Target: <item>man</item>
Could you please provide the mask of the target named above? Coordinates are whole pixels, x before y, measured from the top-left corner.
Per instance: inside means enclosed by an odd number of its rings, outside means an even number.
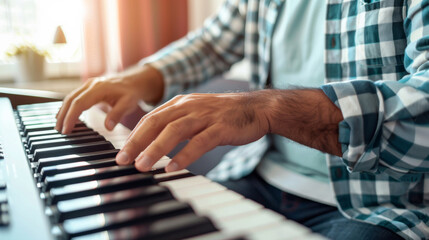
[[[224,161],[208,175],[215,179],[242,179],[223,183],[235,190],[330,238],[341,239],[410,239],[429,238],[429,161],[429,115],[428,93],[429,67],[429,1],[383,0],[320,1],[244,0],[231,0],[226,2],[217,15],[206,22],[205,27],[174,43],[148,59],[144,59],[139,66],[113,78],[93,79],[67,97],[58,115],[57,129],[68,134],[82,111],[103,100],[113,106],[106,119],[105,126],[111,130],[123,116],[137,106],[138,99],[154,104],[168,99],[184,88],[195,85],[225,71],[235,62],[245,57],[251,61],[251,86],[255,89],[274,88],[243,93],[178,95],[142,118],[117,157],[118,164],[135,164],[139,170],[146,171],[162,156],[168,153],[181,141],[189,139],[189,143],[172,160],[165,170],[170,171],[181,170],[217,145],[243,145],[227,155]]]

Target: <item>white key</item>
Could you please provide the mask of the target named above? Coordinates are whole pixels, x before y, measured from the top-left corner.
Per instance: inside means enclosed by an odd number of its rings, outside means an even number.
[[[210,182],[212,181],[202,176],[195,176],[187,178],[186,178],[169,181],[163,182],[159,184],[173,189],[186,188],[201,184]]]
[[[244,199],[245,198],[241,195],[236,193],[230,190],[225,190],[225,191],[213,193],[200,197],[192,199],[189,200],[189,202],[196,211],[197,211],[209,208],[215,208],[224,204],[234,201],[236,201]]]
[[[164,173],[156,174],[153,176],[155,180],[159,180],[165,178],[173,177],[175,176],[189,173],[189,171],[185,169],[182,170],[168,173]]]
[[[187,201],[194,198],[217,192],[225,191],[227,189],[226,188],[218,184],[211,182],[207,182],[209,183],[200,184],[189,187],[182,188],[168,187],[173,194],[178,200]]]
[[[222,221],[230,217],[251,213],[263,208],[264,207],[252,201],[246,199],[242,199],[240,200],[231,202],[211,208],[200,209],[196,209],[197,212],[206,215],[211,219],[214,221],[219,220],[217,221]]]

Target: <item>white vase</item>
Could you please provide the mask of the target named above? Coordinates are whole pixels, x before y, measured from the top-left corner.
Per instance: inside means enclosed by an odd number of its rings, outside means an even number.
[[[35,52],[30,50],[31,51],[26,51],[18,55],[16,55],[17,61],[15,72],[15,82],[29,82],[40,81],[44,80],[44,66],[45,60],[43,56]]]

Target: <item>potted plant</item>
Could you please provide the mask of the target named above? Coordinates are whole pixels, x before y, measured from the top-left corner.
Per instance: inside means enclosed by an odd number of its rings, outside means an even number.
[[[15,76],[15,82],[21,82],[40,81],[44,79],[44,68],[45,58],[48,54],[47,51],[39,49],[35,46],[30,44],[22,44],[20,45],[14,46],[8,51],[5,53],[10,57],[15,57],[17,61],[16,63]]]

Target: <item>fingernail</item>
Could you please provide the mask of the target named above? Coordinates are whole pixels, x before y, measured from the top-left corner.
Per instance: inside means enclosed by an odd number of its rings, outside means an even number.
[[[136,164],[138,165],[140,169],[144,171],[148,171],[151,170],[152,165],[150,165],[152,161],[151,160],[148,156],[144,155],[141,158],[137,159],[137,160]]]
[[[120,164],[127,164],[129,159],[129,157],[127,153],[125,152],[120,152],[116,157],[116,161]]]
[[[166,169],[165,167],[166,172],[173,172],[179,170],[179,165],[175,162],[170,162],[166,167]]]
[[[64,126],[62,129],[61,133],[63,134],[68,133],[68,127]]]
[[[113,129],[115,126],[116,124],[117,123],[112,120],[109,120],[107,124],[107,128],[110,130],[114,130]]]

